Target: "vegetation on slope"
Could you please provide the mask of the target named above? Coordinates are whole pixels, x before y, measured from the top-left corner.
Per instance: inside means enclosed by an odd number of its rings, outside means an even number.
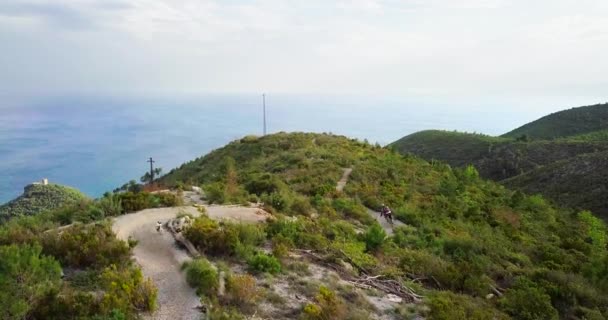
[[[608,128],[608,104],[599,104],[595,105],[575,108],[558,112],[548,115],[514,130],[503,135],[503,137],[514,138],[523,136],[527,136],[533,139],[552,139],[588,133],[601,130]]]
[[[428,160],[440,160],[454,166],[465,166],[479,160],[487,157],[495,146],[504,144],[514,141],[510,139],[500,138],[479,134],[452,131],[432,130],[428,130],[418,132],[404,137],[390,144],[389,147],[403,154],[413,154]]]
[[[158,194],[125,192],[118,194],[107,194],[96,200],[82,199],[53,210],[41,207],[40,213],[31,216],[19,215],[13,217],[0,226],[0,319],[58,319],[113,320],[137,319],[141,313],[152,311],[156,308],[157,291],[153,283],[144,277],[139,267],[132,262],[131,249],[136,245],[135,241],[124,242],[117,239],[107,218],[133,211],[153,207],[179,205],[181,200],[173,194]]]
[[[418,288],[431,308],[427,315],[431,319],[554,319],[558,317],[572,319],[608,317],[608,254],[606,246],[607,231],[604,224],[587,212],[574,212],[553,207],[539,196],[527,196],[482,179],[474,168],[454,169],[442,164],[430,164],[414,157],[400,155],[392,151],[342,137],[312,134],[281,134],[260,137],[249,137],[239,140],[170,172],[162,181],[177,186],[185,184],[202,185],[208,196],[219,202],[238,202],[262,200],[267,209],[275,213],[277,219],[266,226],[265,234],[274,245],[274,256],[280,256],[280,246],[313,250],[333,261],[344,256],[359,270],[365,270]],[[239,249],[246,240],[228,228],[220,228],[202,217],[186,233],[200,247],[210,248],[208,253],[232,252],[236,257],[247,251]],[[407,226],[394,229],[393,236],[381,240],[365,207],[375,208],[382,202],[387,203]],[[333,319],[348,318],[345,312],[324,309],[326,299],[334,295],[324,291],[315,302],[302,310],[304,319],[330,314]],[[335,192],[335,185],[346,166],[354,169],[344,192]],[[231,250],[214,250],[227,245]],[[283,218],[283,214],[296,216],[291,219]]]
[[[35,184],[26,187],[23,195],[5,204],[0,206],[0,221],[16,216],[25,215],[33,215],[46,210],[51,210],[77,202],[88,198],[79,191],[73,188],[56,184],[42,185]]]
[[[600,131],[596,131],[589,133],[567,137],[561,139],[568,141],[574,141],[595,142],[607,142],[608,140],[608,130],[598,130]]]
[[[28,319],[58,319],[111,320],[136,319],[141,312],[153,311],[156,306],[157,290],[152,282],[144,278],[140,269],[132,262],[131,251],[136,242],[126,243],[117,239],[112,231],[110,222],[102,220],[105,216],[111,216],[121,212],[120,204],[107,198],[95,201],[83,202],[52,211],[46,211],[34,216],[17,216],[0,226],[0,318],[9,320]]]
[[[407,136],[388,146],[403,154],[410,154],[418,156],[430,161],[435,160],[442,161],[452,166],[459,167],[474,165],[482,177],[498,181],[510,178],[552,163],[585,154],[604,151],[608,151],[608,140],[602,140],[603,132],[588,134],[551,141],[541,140],[527,141],[498,138],[475,134],[431,130],[417,133]]]
[[[608,176],[608,167],[605,166],[603,153],[608,151],[608,104],[604,104],[567,110],[544,117],[500,137],[492,137],[476,134],[430,130],[411,134],[389,145],[402,154],[413,154],[430,161],[439,160],[456,167],[475,166],[482,177],[507,183],[510,187],[528,192],[540,193],[561,205],[587,209],[607,219],[608,197],[604,196],[605,182],[601,177]],[[585,170],[577,174],[576,169]]]
[[[589,209],[601,217],[608,218],[608,206],[606,202],[608,197],[608,152],[604,151],[579,156],[556,162],[504,181],[507,187],[521,190],[531,194],[540,193],[560,204],[571,207]]]

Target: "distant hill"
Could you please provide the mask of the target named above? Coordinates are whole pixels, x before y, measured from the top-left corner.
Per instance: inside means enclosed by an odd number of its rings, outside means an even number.
[[[17,198],[7,203],[0,206],[0,221],[16,216],[27,215],[34,215],[42,211],[55,209],[77,201],[79,201],[87,198],[83,193],[73,188],[56,184],[50,184],[46,185],[38,184],[33,184],[25,187],[23,194]]]
[[[551,114],[529,123],[503,135],[503,137],[514,138],[520,137],[526,135],[533,139],[552,139],[588,133],[601,130],[608,129],[608,103],[569,109]]]
[[[438,160],[446,162],[453,166],[461,166],[469,164],[473,161],[485,158],[492,150],[493,146],[511,142],[513,139],[500,138],[479,134],[450,131],[432,130],[425,130],[404,137],[396,141],[389,145],[399,152],[404,154],[408,153],[416,155],[428,160]]]
[[[521,190],[531,194],[541,193],[561,204],[578,209],[589,209],[598,215],[608,219],[608,151],[580,155],[553,163],[538,168],[504,181],[503,184],[509,188]]]
[[[596,195],[601,194],[607,180],[595,179],[590,173],[602,178],[608,176],[608,168],[605,164],[603,156],[608,150],[608,104],[576,108],[555,113],[523,126],[500,137],[495,137],[479,134],[433,130],[422,131],[401,138],[388,146],[401,153],[419,156],[429,161],[438,160],[455,167],[461,167],[471,164],[475,166],[482,177],[502,182],[511,187],[533,193],[540,193],[562,205],[588,209],[608,219],[608,197],[591,198],[591,194]]]

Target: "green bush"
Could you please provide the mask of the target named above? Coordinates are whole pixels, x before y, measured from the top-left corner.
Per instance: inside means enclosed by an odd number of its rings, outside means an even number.
[[[337,320],[346,319],[347,313],[346,307],[343,300],[327,287],[322,286],[319,288],[319,292],[315,297],[315,302],[306,305],[303,310],[302,318],[306,320]]]
[[[90,267],[97,268],[101,268],[112,265],[124,265],[129,263],[131,254],[129,245],[123,241],[117,239],[109,223],[99,223],[90,225],[75,225],[59,231],[53,231],[44,233],[41,237],[41,242],[45,253],[56,257],[61,261],[63,265],[75,268],[85,268]]]
[[[500,305],[503,310],[517,319],[528,320],[551,320],[558,319],[558,312],[552,305],[551,298],[543,289],[538,287],[535,283],[526,278],[518,278],[515,284],[512,288],[508,289],[504,296],[500,300]]]
[[[101,274],[101,280],[103,285],[104,293],[102,301],[102,310],[105,315],[116,309],[128,311],[129,314],[134,315],[140,312],[150,312],[156,310],[156,305],[158,290],[150,279],[144,279],[141,269],[132,267],[128,268],[120,269],[113,265],[105,268]]]
[[[363,238],[366,244],[366,250],[372,252],[377,250],[384,242],[387,236],[386,232],[384,230],[378,223],[374,223],[369,227],[363,236]]]
[[[281,272],[281,266],[280,262],[276,257],[262,253],[256,253],[250,260],[249,258],[248,264],[251,270],[256,272],[276,274]]]
[[[226,286],[227,294],[227,298],[232,305],[239,306],[240,310],[245,310],[252,306],[260,296],[260,294],[257,288],[255,277],[247,274],[242,275],[232,275],[228,278]]]
[[[121,215],[123,211],[122,202],[119,196],[114,194],[108,194],[98,200],[98,204],[99,208],[103,211],[105,216],[109,217]]]
[[[253,248],[261,244],[267,238],[262,225],[236,223],[226,222],[218,223],[202,213],[194,221],[184,232],[185,237],[191,241],[198,249],[207,254],[216,255],[223,255],[227,256],[236,255],[243,258],[248,256],[248,252],[253,250]]]
[[[203,189],[205,193],[206,200],[211,204],[222,204],[226,202],[225,185],[219,182],[205,185],[204,184]]]
[[[451,292],[439,292],[432,295],[428,298],[429,312],[428,319],[433,320],[447,320],[460,319],[483,320],[492,320],[509,319],[509,317],[502,313],[497,311],[480,299],[473,299],[463,295],[455,294]]]
[[[178,196],[171,193],[161,192],[152,194],[144,191],[135,193],[128,191],[130,192],[119,193],[115,195],[116,199],[113,201],[120,201],[122,207],[124,212],[135,212],[150,208],[167,207],[179,206],[182,205],[182,199]]]
[[[27,318],[32,309],[36,308],[42,299],[51,291],[59,287],[61,270],[59,264],[51,257],[41,255],[41,247],[25,245],[23,246],[11,245],[9,246],[0,246],[0,318],[8,320],[19,320]]]
[[[192,261],[184,263],[183,268],[186,273],[186,279],[189,285],[197,289],[197,294],[202,295],[214,295],[217,291],[219,284],[218,274],[217,270],[213,267],[209,261],[203,258],[199,258]]]

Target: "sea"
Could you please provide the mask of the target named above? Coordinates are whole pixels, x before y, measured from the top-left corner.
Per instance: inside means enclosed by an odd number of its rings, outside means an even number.
[[[188,95],[157,95],[148,93],[144,95],[42,95],[33,97],[5,96],[0,101],[0,204],[21,195],[24,185],[46,178],[51,182],[75,187],[91,197],[98,197],[132,179],[138,180],[149,168],[147,161],[150,156],[165,172],[246,135],[261,135],[263,131],[262,94]],[[498,135],[543,115],[546,110],[529,110],[522,107],[515,112],[509,105],[485,103],[472,104],[417,100],[403,98],[348,96],[266,94],[267,133],[281,132],[330,132],[385,145],[413,132],[428,129],[456,130]]]

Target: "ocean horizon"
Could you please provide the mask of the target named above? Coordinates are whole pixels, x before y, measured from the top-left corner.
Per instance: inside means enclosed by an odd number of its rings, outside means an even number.
[[[138,180],[149,169],[147,159],[152,156],[164,173],[245,135],[262,135],[262,95],[244,94],[189,97],[79,96],[39,97],[35,99],[5,99],[0,107],[0,204],[21,195],[24,185],[47,177],[51,182],[75,187],[91,197],[98,197],[132,179]],[[451,104],[414,102],[403,99],[288,95],[267,95],[267,132],[329,132],[385,145],[413,132],[429,129],[455,130],[499,135],[542,115],[543,110],[511,112],[507,106],[455,106]]]

